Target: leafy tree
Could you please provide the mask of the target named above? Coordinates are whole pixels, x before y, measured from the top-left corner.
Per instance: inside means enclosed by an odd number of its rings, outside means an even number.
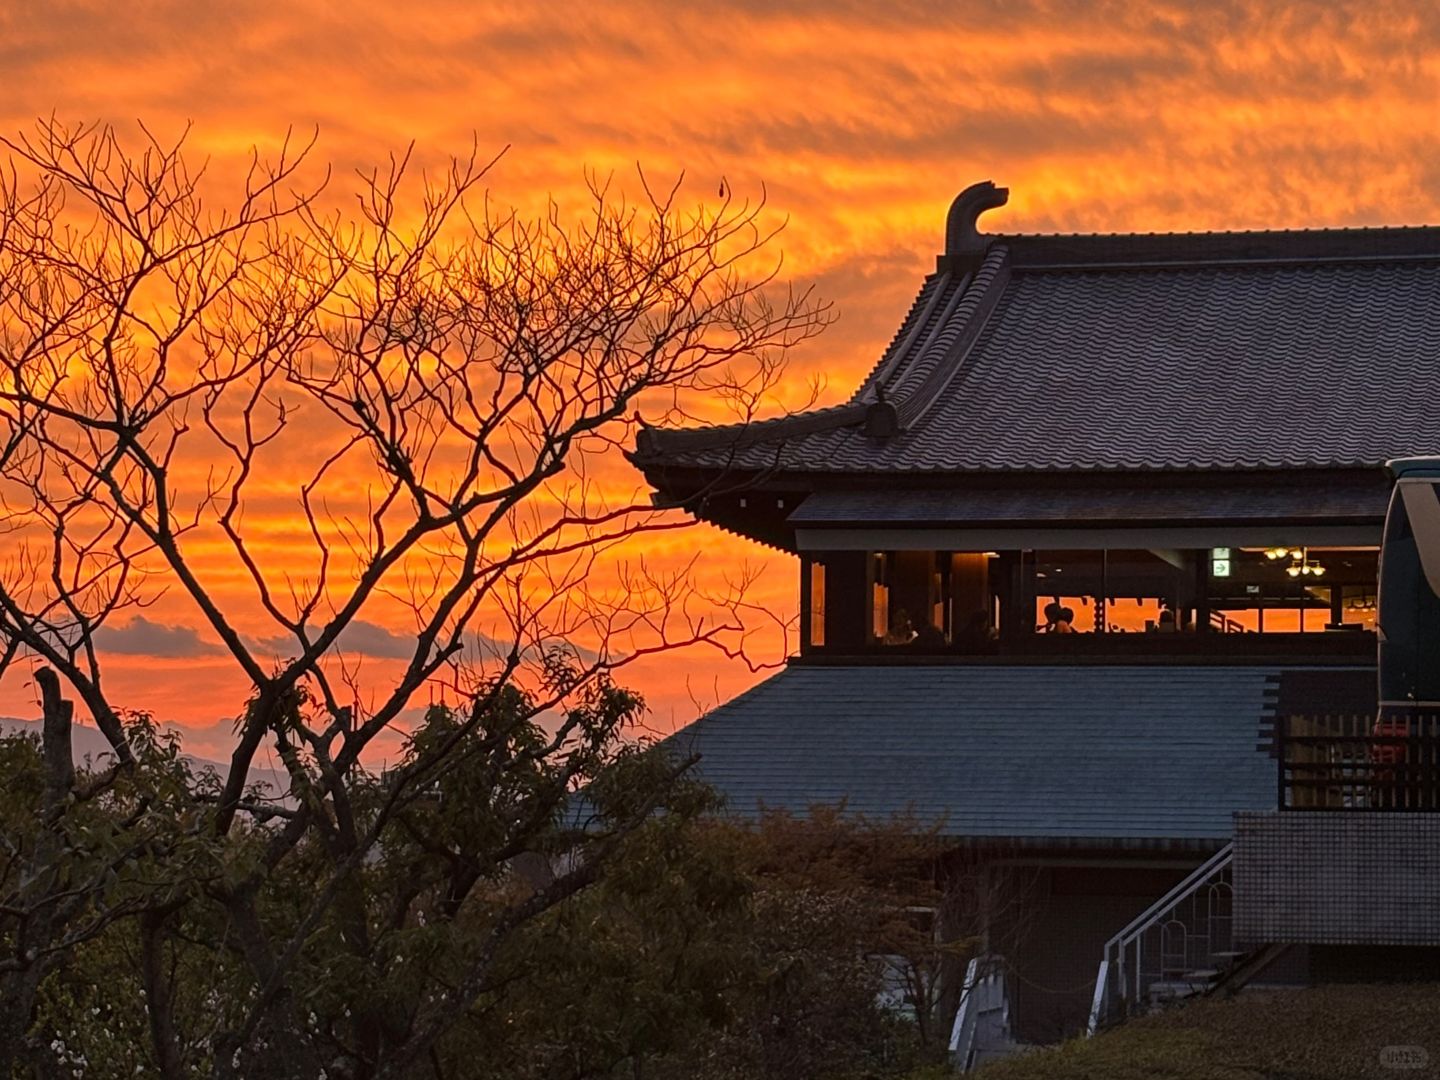
[[[898,971],[933,980],[947,961],[969,955],[973,934],[946,942],[914,914],[943,908],[974,882],[940,872],[948,853],[942,839],[906,818],[874,824],[817,809],[806,820],[773,813],[753,827],[716,817],[716,798],[659,751],[618,737],[640,701],[611,685],[596,684],[573,709],[592,742],[564,766],[537,753],[546,737],[522,700],[504,694],[470,727],[463,711],[437,705],[416,732],[405,762],[462,732],[450,769],[403,811],[339,902],[308,930],[287,984],[288,1006],[241,1044],[221,1041],[250,1015],[260,992],[243,954],[243,935],[205,895],[266,850],[281,823],[245,826],[249,854],[192,827],[185,884],[195,898],[171,894],[164,937],[156,941],[151,905],[124,911],[127,896],[151,901],[172,865],[146,859],[122,862],[94,909],[114,915],[72,943],[38,988],[28,1065],[41,1075],[68,1071],[101,1078],[153,1073],[158,1069],[153,1024],[163,1021],[180,1076],[211,1074],[223,1053],[243,1076],[352,1076],[411,1039],[447,988],[482,965],[488,978],[418,1059],[397,1076],[726,1080],[777,1075],[812,1080],[895,1077],[943,1056],[932,995],[898,1008],[881,994]],[[74,829],[99,854],[131,842],[113,824],[135,793],[171,793],[170,821],[205,821],[207,778],[195,775],[146,716],[126,718],[137,764],[97,797],[93,831]],[[257,905],[268,931],[291,934],[314,908],[313,887],[328,858],[322,841],[311,837],[269,878]],[[34,739],[0,740],[12,785],[0,803],[6,834],[31,847],[44,826],[28,812],[45,769]],[[506,826],[544,806],[546,822],[503,870],[495,857],[512,835]],[[560,886],[568,895],[497,935],[523,902]],[[373,819],[385,780],[369,775],[356,805],[362,823]],[[581,801],[560,771],[571,769],[588,783]],[[497,763],[521,758],[525,767],[498,771]],[[590,884],[570,891],[577,873]]]
[[[588,682],[565,719],[579,734],[561,754],[549,750],[553,737],[532,720],[533,703],[513,689],[486,699],[483,713],[433,706],[413,737],[400,770],[448,742],[446,766],[426,789],[397,811],[367,858],[323,904],[313,893],[334,866],[328,838],[308,836],[266,877],[255,898],[256,926],[236,926],[216,900],[267,858],[299,806],[281,809],[275,825],[246,824],[221,841],[207,828],[218,780],[191,775],[173,740],[158,738],[148,717],[127,718],[136,763],[95,800],[94,812],[66,820],[69,857],[49,860],[66,871],[104,865],[106,882],[77,892],[85,907],[36,990],[28,1053],[11,1064],[73,1065],[89,1076],[129,1076],[167,1068],[187,1077],[227,1068],[246,1076],[363,1075],[377,1062],[397,1075],[427,1075],[478,1033],[487,1055],[536,1056],[508,1009],[507,988],[530,977],[527,956],[554,931],[544,917],[601,879],[612,865],[632,883],[657,842],[715,803],[705,788],[681,777],[685,765],[618,736],[642,704],[602,679]],[[44,845],[49,830],[26,815],[45,768],[33,739],[0,740],[15,787],[4,803],[6,832],[24,853]],[[248,954],[258,936],[299,942],[284,984],[257,981]],[[390,798],[386,778],[360,771],[352,788],[356,829],[373,828]],[[6,911],[18,911],[27,900],[40,909],[67,894],[56,882],[46,891],[6,895]],[[418,1058],[397,1064],[396,1055],[428,1027],[435,1031]],[[136,815],[136,804],[165,794],[171,806]],[[498,1011],[506,1021],[491,1031],[482,1019]],[[255,1006],[268,993],[278,1002],[268,1009]],[[131,831],[115,825],[127,808]],[[167,1045],[175,1055],[167,1065],[158,1056]],[[174,834],[154,834],[163,822]]]
[[[449,1044],[448,1075],[464,1076],[466,1062],[492,1061],[495,1046],[513,1053],[493,1075],[554,1078],[619,1077],[655,1080],[732,1080],[776,1076],[807,1080],[900,1077],[919,1065],[943,1062],[947,1031],[937,990],[942,966],[968,958],[978,941],[957,923],[950,939],[916,911],[945,909],[978,884],[975,874],[943,872],[949,846],[932,830],[905,816],[875,824],[817,807],[806,819],[773,812],[755,824],[671,814],[651,824],[596,889],[551,912],[513,958],[527,974],[510,985],[487,1019]],[[898,984],[932,987],[926,996],[902,1002],[887,992]],[[506,1041],[506,1028],[524,1032],[525,1039]]]
[[[816,806],[804,818],[777,811],[767,812],[754,828],[727,826],[755,885],[748,919],[735,944],[759,975],[746,1002],[747,1021],[721,1033],[716,1051],[735,1058],[733,1076],[837,1077],[891,1075],[916,1063],[943,1058],[947,1027],[939,994],[945,979],[957,984],[955,964],[967,960],[978,944],[978,927],[944,916],[981,882],[971,873],[947,873],[950,848],[935,826],[905,814],[881,821],[867,821],[840,808]]]

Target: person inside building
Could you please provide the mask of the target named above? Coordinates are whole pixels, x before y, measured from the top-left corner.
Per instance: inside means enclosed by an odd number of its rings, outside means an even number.
[[[945,648],[948,643],[943,631],[927,620],[917,630],[911,644],[921,650],[932,650]]]
[[[1073,609],[1068,607],[1060,607],[1059,616],[1054,624],[1052,633],[1069,634],[1076,632],[1073,625],[1075,614]]]
[[[956,636],[955,644],[964,653],[975,654],[993,651],[998,640],[998,636],[988,613],[981,610],[973,613],[969,619]]]
[[[911,643],[916,637],[908,612],[904,608],[900,608],[895,611],[890,624],[890,628],[884,639],[884,645],[903,645]]]

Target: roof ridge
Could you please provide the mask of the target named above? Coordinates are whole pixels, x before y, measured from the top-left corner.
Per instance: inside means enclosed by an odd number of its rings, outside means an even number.
[[[906,364],[898,365],[887,389],[898,405],[905,400],[908,388],[914,384],[922,384],[925,378],[934,368],[937,343],[943,343],[939,350],[941,359],[947,346],[953,338],[956,321],[955,317],[972,285],[976,283],[976,272],[967,272],[954,285],[943,305],[938,305],[927,326],[923,340],[918,341]]]
[[[964,362],[997,307],[1009,281],[1008,245],[998,243],[992,245],[949,320],[955,333],[944,345],[944,351],[913,392],[897,406],[902,429],[910,429],[918,425],[937,399],[943,394],[964,366]]]
[[[1123,265],[1141,267],[1159,265],[1214,265],[1257,266],[1315,262],[1353,264],[1383,261],[1440,260],[1440,225],[1325,229],[1206,232],[1027,234],[996,236],[992,242],[1009,246],[1015,268],[1025,270],[1102,268]]]
[[[1094,232],[1066,231],[1006,233],[990,234],[991,239],[997,242],[1022,241],[1030,239],[1079,238],[1104,238],[1225,236],[1266,236],[1332,233],[1344,234],[1440,231],[1440,222],[1403,225],[1308,226],[1279,228],[1245,229],[1220,229],[1214,230],[1198,229]]]
[[[903,358],[913,344],[913,339],[927,324],[938,301],[949,285],[949,271],[937,271],[926,276],[918,293],[888,346],[848,400],[851,404],[874,399],[868,393],[884,383],[903,362]]]

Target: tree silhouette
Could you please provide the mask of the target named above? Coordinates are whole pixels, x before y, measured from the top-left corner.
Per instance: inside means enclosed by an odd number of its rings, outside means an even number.
[[[685,523],[607,485],[592,463],[633,431],[639,412],[723,399],[747,414],[778,377],[786,349],[822,329],[829,312],[804,292],[773,300],[779,269],[762,201],[680,210],[680,185],[630,201],[592,180],[589,211],[573,222],[554,204],[535,221],[494,209],[479,187],[490,166],[474,154],[419,177],[406,154],[361,177],[351,211],[327,204],[329,176],[305,186],[312,145],[287,141],[271,164],[255,155],[237,196],[215,209],[211,179],[175,145],[147,136],[133,152],[113,130],[51,122],[11,141],[0,185],[0,504],[7,551],[0,568],[0,666],[39,662],[47,667],[42,828],[0,885],[9,1029],[0,1033],[0,1074],[23,1053],[39,987],[79,940],[118,920],[133,921],[156,1063],[164,1076],[191,1075],[199,1052],[177,1031],[166,979],[176,937],[211,926],[248,1004],[205,1037],[215,1075],[258,1074],[253,1045],[320,1064],[297,1019],[317,934],[369,965],[383,920],[476,918],[467,904],[525,854],[553,854],[570,794],[582,783],[601,793],[567,872],[485,908],[492,947],[474,951],[397,1026],[372,1013],[337,1035],[351,1075],[401,1075],[485,991],[489,962],[510,931],[593,881],[617,843],[665,799],[686,763],[650,764],[630,792],[602,783],[608,769],[633,766],[615,736],[639,709],[610,679],[625,662],[690,644],[742,650],[746,583],[702,596],[688,573],[633,566],[617,579],[596,569],[623,542]],[[190,778],[108,691],[96,631],[163,594],[186,599],[250,690],[223,778]],[[390,837],[462,772],[485,822],[482,842],[429,854],[463,863],[404,902],[369,881]],[[396,617],[408,617],[414,646],[385,684],[361,680],[345,631]],[[366,769],[366,749],[422,694],[440,685],[462,705],[427,719],[398,766],[377,777]],[[109,740],[114,766],[76,778],[59,765],[69,755],[62,684]],[[248,789],[248,772],[262,746],[274,749],[290,782],[282,798]],[[248,524],[287,501],[304,538],[276,546]],[[295,889],[296,874],[307,883],[295,919],[275,916],[274,889]],[[123,904],[108,893],[136,862],[139,844],[150,885],[126,878]]]

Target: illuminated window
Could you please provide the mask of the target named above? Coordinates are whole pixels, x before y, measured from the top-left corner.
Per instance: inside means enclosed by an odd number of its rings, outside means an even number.
[[[811,561],[810,566],[809,642],[812,647],[825,645],[825,570],[823,562]]]
[[[1306,546],[1301,538],[1294,544],[1229,549],[1225,575],[1217,572],[1213,557],[1208,587],[1208,604],[1212,629],[1233,633],[1292,634],[1374,629],[1374,589],[1378,574],[1378,550],[1374,548],[1341,548]]]
[[[877,552],[872,555],[871,566],[871,579],[872,635],[875,641],[884,642],[890,629],[888,563],[884,553]]]
[[[1104,549],[1100,551],[1036,551],[1033,564],[1034,631],[1048,634],[1089,633],[1107,634],[1188,632],[1194,629],[1195,552]]]

